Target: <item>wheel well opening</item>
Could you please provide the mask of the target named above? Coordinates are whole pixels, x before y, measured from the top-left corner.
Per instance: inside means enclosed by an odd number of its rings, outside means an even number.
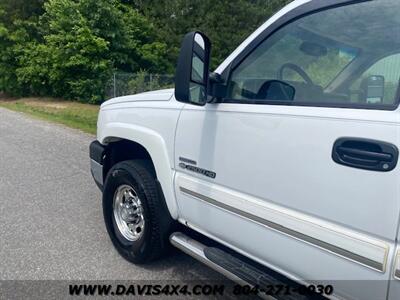
[[[104,179],[109,171],[116,163],[123,161],[128,160],[138,159],[147,161],[152,173],[156,178],[156,173],[154,165],[150,155],[144,147],[138,143],[132,141],[126,140],[121,140],[109,143],[107,147],[103,164],[103,173]]]

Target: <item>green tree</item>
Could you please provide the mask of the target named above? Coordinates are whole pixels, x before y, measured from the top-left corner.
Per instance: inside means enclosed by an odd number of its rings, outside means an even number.
[[[28,0],[30,1],[22,0],[3,0],[1,1],[3,9],[7,12],[7,18],[10,23],[16,20],[30,20],[35,19],[43,13],[43,6],[44,0]]]
[[[134,9],[116,1],[100,0],[49,0],[45,5],[45,13],[41,20],[41,26],[43,42],[31,42],[19,58],[19,67],[16,71],[19,82],[30,86],[32,93],[45,94],[95,103],[104,99],[106,83],[114,70],[121,70],[127,72],[134,72],[142,68],[153,72],[157,70],[164,72],[171,68],[165,58],[167,51],[166,44],[155,40],[155,30],[152,24]]]
[[[21,95],[27,92],[24,87],[20,85],[17,79],[16,70],[18,66],[18,57],[22,48],[30,42],[39,38],[38,29],[38,22],[39,16],[42,12],[42,0],[35,0],[27,2],[22,0],[3,0],[0,5],[0,90],[15,95]]]
[[[195,1],[179,0],[160,0],[156,2],[149,0],[120,0],[135,6],[145,15],[151,18],[157,25],[159,29],[160,39],[164,41],[168,44],[169,52],[169,59],[171,63],[175,64],[178,54],[181,40],[184,34],[193,30],[200,30],[207,34],[211,39],[213,46],[213,68],[221,62],[250,34],[280,8],[291,0],[271,0],[267,1],[255,0],[222,0],[218,1],[210,0]]]

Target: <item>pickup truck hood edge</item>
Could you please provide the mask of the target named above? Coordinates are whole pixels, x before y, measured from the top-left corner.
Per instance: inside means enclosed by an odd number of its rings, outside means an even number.
[[[147,92],[137,94],[113,98],[109,100],[108,100],[101,105],[101,108],[114,104],[128,102],[132,102],[153,101],[169,101],[172,97],[174,93],[174,89],[162,89],[164,90],[160,90]]]

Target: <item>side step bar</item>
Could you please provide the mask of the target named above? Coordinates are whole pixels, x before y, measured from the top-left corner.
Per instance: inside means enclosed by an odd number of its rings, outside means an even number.
[[[269,289],[264,288],[270,285],[275,286],[280,285],[287,287],[288,285],[293,286],[293,290],[301,286],[295,282],[280,275],[274,277],[272,274],[277,272],[272,271],[267,273],[256,266],[256,263],[252,264],[241,259],[239,254],[236,256],[216,247],[209,247],[180,232],[175,232],[170,237],[170,241],[172,245],[199,261],[233,281],[241,285],[248,285],[252,287],[256,287],[264,291]],[[258,296],[263,299],[274,299],[278,300],[283,299],[287,300],[296,299],[328,299],[319,295],[303,295],[299,293],[287,294],[283,293],[278,295],[271,296],[266,293],[259,293]]]

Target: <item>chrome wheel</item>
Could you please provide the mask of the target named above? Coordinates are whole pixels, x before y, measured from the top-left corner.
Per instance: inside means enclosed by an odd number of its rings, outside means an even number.
[[[145,222],[143,212],[143,207],[141,202],[136,191],[132,187],[128,185],[122,185],[118,187],[115,193],[113,201],[113,212],[115,221],[117,225],[119,231],[127,240],[132,241],[136,241],[143,235],[144,231]]]

